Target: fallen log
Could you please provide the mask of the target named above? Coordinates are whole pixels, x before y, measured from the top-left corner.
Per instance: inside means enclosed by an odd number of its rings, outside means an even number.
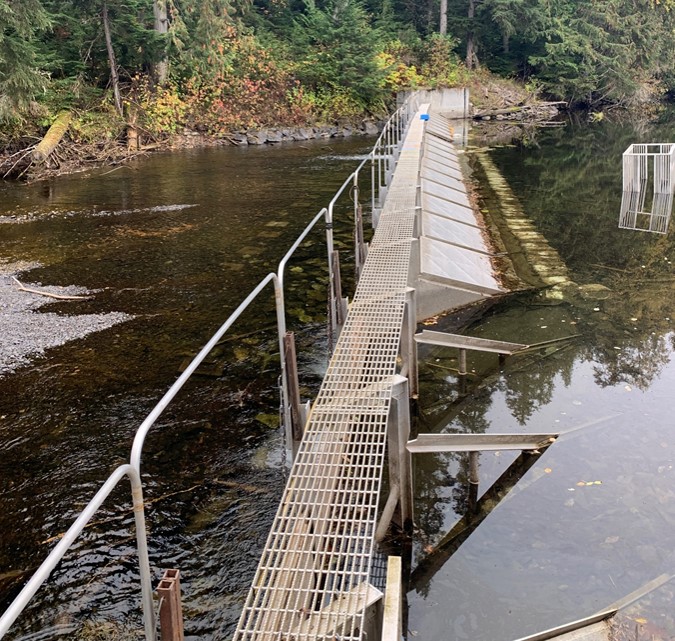
[[[64,110],[57,114],[56,118],[40,143],[35,148],[32,153],[32,160],[36,163],[44,163],[58,145],[68,129],[72,115],[70,111]]]

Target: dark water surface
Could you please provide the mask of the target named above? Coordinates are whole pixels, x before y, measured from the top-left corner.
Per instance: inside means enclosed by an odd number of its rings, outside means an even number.
[[[428,349],[422,352],[420,430],[463,433],[562,432],[585,426],[560,439],[539,458],[520,463],[518,484],[501,503],[491,498],[472,526],[432,564],[413,574],[409,594],[411,636],[421,639],[511,640],[593,614],[663,575],[675,575],[675,421],[673,411],[675,328],[675,233],[665,236],[617,229],[621,192],[621,154],[631,142],[673,142],[673,113],[657,124],[569,123],[564,129],[544,130],[532,139],[489,152],[523,208],[570,268],[575,283],[607,287],[568,291],[563,297],[551,290],[513,296],[496,305],[467,330],[474,335],[529,344],[579,333],[577,338],[510,359],[500,372],[496,357],[470,355],[469,395],[462,395],[455,372],[457,362],[450,350]],[[415,547],[415,560],[424,558],[467,510],[467,459],[462,455],[416,456],[416,522],[421,527]],[[669,582],[625,610],[618,622],[617,639],[675,639],[674,586]],[[480,455],[483,492],[517,457],[506,452]],[[482,189],[485,207],[493,211],[499,205],[487,187]]]
[[[3,610],[19,588],[116,465],[127,460],[136,428],[189,360],[264,275],[271,270],[314,214],[324,207],[373,142],[363,139],[318,142],[262,148],[196,150],[155,156],[118,170],[75,175],[32,186],[0,185],[1,216],[14,216],[23,222],[0,225],[0,255],[4,260],[37,262],[43,266],[22,274],[23,282],[56,285],[78,284],[98,291],[92,301],[55,302],[42,309],[66,314],[117,311],[135,315],[133,320],[53,350],[22,369],[0,379],[0,604]],[[161,419],[146,441],[143,463],[152,566],[158,578],[163,569],[176,566],[182,570],[187,638],[227,638],[236,622],[284,483],[282,436],[276,428],[278,360],[272,289],[232,328],[231,339],[214,350],[207,369],[215,376],[196,376]],[[43,639],[70,635],[88,621],[139,627],[138,580],[128,486],[123,482],[13,630],[9,637]],[[297,329],[305,397],[315,390],[326,361],[324,259],[321,229],[311,236],[287,274],[289,324]]]

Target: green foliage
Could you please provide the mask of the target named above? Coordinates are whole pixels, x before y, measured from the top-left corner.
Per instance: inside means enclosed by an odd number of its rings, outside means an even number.
[[[675,49],[671,46],[675,25],[674,0],[448,0],[448,37],[438,36],[439,0],[167,0],[169,28],[165,36],[154,31],[153,0],[106,0],[114,49],[129,116],[154,135],[169,135],[193,126],[216,134],[234,129],[286,123],[305,124],[359,117],[367,112],[381,112],[396,91],[421,87],[440,87],[470,84],[484,72],[468,73],[462,61],[469,34],[482,67],[522,78],[533,91],[594,104],[605,102],[636,103],[675,89]],[[0,0],[0,120],[30,116],[35,123],[45,123],[62,108],[106,113],[111,73],[101,20],[103,0]],[[156,63],[168,56],[170,81],[162,88],[154,86],[150,73]],[[90,125],[82,123],[83,136],[89,136]]]
[[[324,87],[333,90],[343,88],[349,90],[365,106],[380,97],[385,76],[375,60],[380,47],[380,34],[369,24],[365,10],[357,0],[327,0],[322,8],[313,0],[305,0],[303,11],[296,20],[293,38],[298,59],[294,67],[295,74],[300,81],[316,92]]]
[[[42,53],[46,63],[45,68],[53,78],[81,78],[92,84],[103,86],[108,84],[110,71],[105,45],[101,13],[104,0],[43,0],[51,18],[51,30],[42,43]],[[151,0],[107,0],[108,11],[111,27],[111,37],[119,67],[130,75],[136,70],[145,69],[162,55],[163,40],[154,32],[152,4]]]
[[[23,0],[19,3],[8,0],[0,0],[0,55],[0,121],[20,119],[32,101],[46,86],[46,74],[38,68],[38,57],[36,51],[36,36],[48,27],[49,19],[39,0]]]
[[[426,85],[431,88],[452,87],[465,83],[468,79],[468,74],[466,69],[452,49],[457,45],[457,40],[451,37],[434,34],[426,40],[424,48],[424,62],[422,66],[422,76]]]
[[[95,109],[89,110],[77,113],[75,118],[71,122],[68,131],[69,137],[76,142],[85,143],[96,143],[102,140],[112,140],[117,138],[121,138],[125,127],[124,121],[120,118],[111,104],[107,103],[108,104],[100,105]]]
[[[591,3],[579,3],[568,0],[555,0],[550,4],[555,10],[546,21],[539,53],[530,56],[529,62],[550,93],[562,97],[568,97],[592,104],[604,101],[629,103],[646,98],[658,91],[658,81],[668,78],[663,69],[672,69],[675,62],[675,52],[672,47],[672,35],[675,22],[666,5],[654,5],[651,1],[601,0]]]
[[[385,75],[383,82],[385,89],[392,93],[404,90],[413,89],[424,86],[426,82],[424,77],[419,73],[415,63],[417,56],[411,47],[398,40],[393,40],[388,43],[382,52],[377,55],[376,60]]]

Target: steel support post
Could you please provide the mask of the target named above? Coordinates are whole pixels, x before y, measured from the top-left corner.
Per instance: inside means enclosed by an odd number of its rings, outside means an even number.
[[[287,350],[286,343],[285,305],[282,280],[275,278],[274,283],[278,338],[280,355],[281,391],[282,427],[285,431],[286,449],[286,462],[289,467],[292,464],[294,456],[294,447],[293,424],[291,410],[291,403],[289,389],[288,371],[286,361]],[[329,309],[328,327],[329,335],[329,344],[331,333],[331,318]]]
[[[458,372],[460,376],[466,376],[467,372],[467,363],[466,354],[467,350],[460,348],[459,351],[459,361]]]
[[[373,228],[376,226],[375,219],[375,211],[376,207],[375,198],[375,150],[373,150],[371,157],[371,201],[372,223]]]
[[[332,300],[332,304],[336,310],[336,322],[338,330],[337,333],[338,337],[346,318],[346,305],[342,295],[339,251],[335,250],[333,253],[333,257],[332,261],[333,265],[333,291],[331,292]]]
[[[479,485],[479,451],[473,451],[469,453],[469,510],[473,513],[476,509],[478,501]]]
[[[334,247],[333,238],[333,222],[329,211],[327,209],[326,214],[326,237],[327,257],[329,282],[328,287],[328,333],[329,337],[328,342],[328,353],[332,355],[335,339],[334,335],[337,328],[337,308],[334,295],[335,283],[333,256]]]
[[[291,427],[290,432],[292,440],[292,448],[293,460],[297,454],[297,450],[302,439],[304,427],[299,388],[299,383],[294,333],[287,331],[284,338],[286,379],[288,388],[288,400],[290,407],[290,413]]]
[[[413,287],[417,282],[421,272],[421,267],[420,246],[419,239],[415,238],[411,242],[410,264],[409,265],[408,283],[409,287]]]
[[[409,381],[409,388],[410,398],[417,398],[418,394],[418,368],[417,343],[414,338],[417,326],[416,319],[416,290],[413,288],[406,288],[406,300],[401,337],[401,349],[402,365],[407,377]]]
[[[390,181],[391,171],[391,158],[390,151],[391,149],[390,144],[391,128],[388,126],[386,126],[384,140],[385,148],[385,181],[388,186]]]
[[[131,484],[133,509],[135,525],[141,587],[142,604],[145,634],[146,641],[156,641],[156,626],[151,575],[145,518],[142,484],[139,471],[134,468],[134,473],[128,474]]]
[[[399,487],[399,513],[394,515],[394,520],[406,534],[412,533],[413,512],[411,456],[406,447],[410,434],[410,423],[409,386],[408,379],[399,375],[395,375],[392,388],[392,401],[389,418],[388,429],[389,477],[391,486]]]
[[[355,214],[355,228],[354,232],[355,252],[355,272],[357,284],[360,277],[366,257],[366,252],[364,240],[363,217],[363,212],[360,204],[356,207]]]
[[[161,641],[183,641],[184,637],[182,609],[180,587],[180,572],[176,569],[166,570],[158,586],[157,591],[160,600],[159,604],[160,634]]]

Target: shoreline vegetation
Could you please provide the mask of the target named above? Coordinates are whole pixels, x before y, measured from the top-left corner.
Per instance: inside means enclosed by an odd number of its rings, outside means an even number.
[[[533,0],[527,3],[496,0],[355,0],[49,0],[0,1],[0,178],[31,181],[96,165],[114,165],[158,149],[211,144],[274,144],[280,140],[372,133],[392,110],[397,92],[425,88],[468,87],[476,116],[483,121],[504,120],[551,122],[561,106],[586,107],[597,113],[615,106],[637,108],[675,94],[675,49],[670,45],[675,24],[675,0],[600,0],[591,4],[572,0]]]
[[[159,151],[226,145],[237,146],[273,145],[286,142],[359,136],[374,136],[380,133],[388,115],[385,108],[380,114],[365,113],[339,116],[328,122],[259,126],[212,132],[202,126],[173,128],[169,131],[151,131],[141,126],[138,111],[133,125],[109,111],[60,111],[48,128],[33,128],[31,133],[24,132],[0,149],[0,178],[28,183],[99,167],[117,167],[139,157]],[[555,118],[569,106],[563,101],[545,101],[517,82],[499,78],[483,72],[469,84],[479,98],[472,102],[472,118],[479,122],[498,121],[544,126],[556,124]],[[98,122],[98,127],[83,132],[87,119]]]

